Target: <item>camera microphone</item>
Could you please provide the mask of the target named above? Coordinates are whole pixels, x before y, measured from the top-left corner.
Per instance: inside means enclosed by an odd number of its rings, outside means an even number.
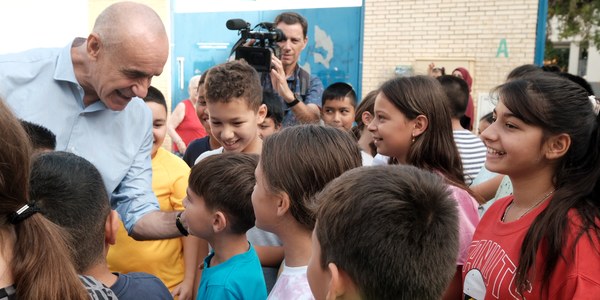
[[[251,25],[242,19],[231,19],[227,21],[226,24],[227,29],[232,30],[240,30],[248,28]]]

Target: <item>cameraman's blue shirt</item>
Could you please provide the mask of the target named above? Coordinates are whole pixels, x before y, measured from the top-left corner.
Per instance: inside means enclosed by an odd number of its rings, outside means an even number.
[[[324,88],[320,79],[310,74],[308,82],[300,76],[301,70],[305,72],[305,70],[298,66],[295,70],[292,76],[288,77],[287,80],[288,85],[291,91],[295,93],[299,93],[301,98],[305,104],[314,104],[321,107],[321,99]],[[269,73],[263,73],[261,79],[262,85],[264,90],[273,92],[280,100],[284,113],[284,118],[282,124],[283,127],[291,126],[299,124],[294,113],[285,105],[285,101],[273,88]]]

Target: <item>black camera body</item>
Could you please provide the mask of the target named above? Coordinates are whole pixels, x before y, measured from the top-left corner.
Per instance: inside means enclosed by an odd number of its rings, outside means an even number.
[[[241,36],[232,49],[232,53],[235,52],[235,60],[243,59],[256,69],[259,72],[270,72],[271,68],[271,55],[281,58],[281,50],[277,43],[286,39],[285,35],[280,29],[274,28],[273,23],[263,22],[258,24],[254,28],[261,27],[256,31],[252,31],[249,23],[241,19],[231,19],[226,22],[226,27],[231,30],[238,30]],[[253,38],[254,42],[250,47],[242,45]]]

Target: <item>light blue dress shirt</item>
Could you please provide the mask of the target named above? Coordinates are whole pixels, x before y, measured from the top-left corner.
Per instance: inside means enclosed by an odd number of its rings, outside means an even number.
[[[0,55],[0,97],[5,100],[19,118],[44,126],[53,132],[57,138],[57,150],[71,152],[84,158],[94,164],[101,174],[113,209],[116,209],[129,233],[140,217],[148,212],[160,209],[151,187],[151,152],[153,140],[151,112],[141,99],[133,98],[123,111],[111,111],[99,100],[85,108],[83,102],[84,91],[76,79],[71,58],[71,43],[65,47],[56,49],[35,49],[16,54]]]

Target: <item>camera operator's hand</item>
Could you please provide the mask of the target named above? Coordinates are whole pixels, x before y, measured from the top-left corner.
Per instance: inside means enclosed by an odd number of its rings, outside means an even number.
[[[276,56],[272,55],[271,61],[272,65],[272,70],[271,68],[270,76],[273,88],[287,103],[294,101],[294,94],[290,89],[287,83],[287,77],[284,70],[282,63]]]
[[[255,42],[256,44],[256,39],[248,39],[243,45],[243,47],[250,47],[254,46]]]

